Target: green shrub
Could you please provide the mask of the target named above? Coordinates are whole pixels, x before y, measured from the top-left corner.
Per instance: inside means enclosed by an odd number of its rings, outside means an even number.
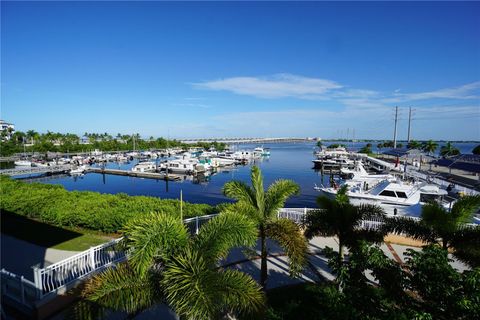
[[[36,183],[26,183],[3,176],[0,179],[0,209],[55,225],[60,226],[79,227],[106,232],[117,232],[133,217],[151,212],[160,212],[180,216],[180,202],[176,200],[164,199],[142,196],[129,196],[125,194],[101,194],[96,192],[80,191],[67,191],[61,186]],[[209,214],[216,212],[215,208],[206,204],[192,204],[183,202],[183,214],[185,218]]]

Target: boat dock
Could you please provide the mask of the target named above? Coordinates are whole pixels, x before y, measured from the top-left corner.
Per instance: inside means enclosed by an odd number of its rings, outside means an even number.
[[[0,170],[0,175],[17,176],[21,175],[44,174],[48,174],[63,173],[68,172],[72,169],[72,165],[56,165],[44,167],[16,167],[16,168]]]
[[[126,170],[115,169],[101,168],[93,168],[91,167],[85,170],[86,173],[91,173],[108,174],[113,175],[128,176],[141,178],[145,178],[161,180],[176,181],[183,180],[180,176],[172,174],[151,172],[137,172]]]

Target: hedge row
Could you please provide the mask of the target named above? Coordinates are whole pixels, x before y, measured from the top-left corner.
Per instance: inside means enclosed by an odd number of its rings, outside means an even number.
[[[109,233],[119,231],[132,217],[152,212],[161,212],[180,216],[180,204],[179,200],[162,199],[144,196],[129,196],[125,194],[101,194],[96,192],[82,191],[66,191],[63,186],[35,183],[27,183],[2,176],[0,180],[0,209],[39,220],[46,223],[58,226],[80,227]],[[198,216],[216,212],[214,207],[204,204],[192,204],[183,202],[183,209],[184,218]]]

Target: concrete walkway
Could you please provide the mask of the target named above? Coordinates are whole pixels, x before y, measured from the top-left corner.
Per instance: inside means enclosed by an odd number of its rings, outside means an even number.
[[[42,247],[1,233],[0,246],[0,251],[1,255],[0,262],[0,269],[3,268],[18,275],[22,275],[29,280],[33,281],[33,266],[45,267],[79,253],[76,251],[68,251]]]
[[[301,282],[321,282],[327,280],[333,280],[335,277],[328,266],[328,261],[322,253],[323,249],[328,246],[338,252],[338,242],[336,238],[332,237],[316,237],[309,241],[309,249],[308,264],[299,278],[291,278],[289,275],[288,260],[281,248],[275,242],[271,241],[267,242],[270,249],[268,260],[268,279],[267,288],[269,289]],[[226,267],[242,271],[252,276],[255,280],[259,281],[260,277],[260,271],[259,244],[258,242],[254,252],[245,253],[240,249],[234,249],[224,263]],[[402,264],[406,262],[406,257],[407,249],[411,249],[418,252],[422,248],[388,243],[382,243],[380,247],[386,256]],[[455,260],[453,256],[448,255],[453,261],[449,263],[456,269],[461,272],[470,269],[466,265],[459,261]]]

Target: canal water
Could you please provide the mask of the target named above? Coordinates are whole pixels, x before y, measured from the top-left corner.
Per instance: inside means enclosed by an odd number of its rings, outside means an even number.
[[[315,146],[315,142],[302,142],[300,143],[280,143],[264,144],[263,147],[270,148],[271,156],[261,159],[244,166],[238,166],[222,170],[208,177],[199,177],[195,178],[186,176],[186,180],[177,182],[109,175],[90,173],[80,177],[63,177],[42,181],[43,183],[61,184],[68,190],[82,190],[95,191],[103,193],[125,193],[131,195],[142,195],[178,199],[182,190],[184,201],[195,203],[206,203],[214,205],[224,202],[232,201],[222,194],[222,188],[225,183],[232,180],[240,180],[249,183],[251,165],[259,166],[264,176],[264,182],[265,188],[278,179],[290,179],[296,182],[301,188],[300,194],[289,199],[286,206],[291,207],[313,207],[320,192],[314,190],[315,184],[329,184],[329,175],[323,175],[318,171],[313,170],[313,163]],[[129,170],[136,162],[131,162],[127,164],[109,163],[107,167]],[[464,153],[471,153],[475,143],[455,145]],[[236,146],[240,149],[252,149],[259,145],[245,145]],[[366,143],[357,143],[348,147],[357,149],[362,147]],[[374,152],[377,143],[372,143]]]

